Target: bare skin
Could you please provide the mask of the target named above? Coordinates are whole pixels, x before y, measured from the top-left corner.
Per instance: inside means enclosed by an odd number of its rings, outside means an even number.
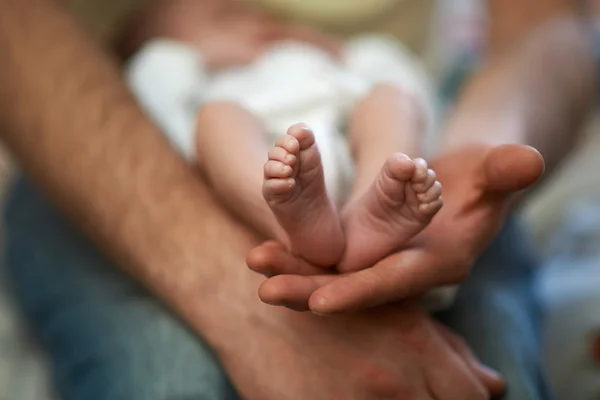
[[[441,207],[441,186],[423,159],[413,160],[403,153],[396,153],[386,160],[378,177],[365,192],[352,203],[344,208],[344,225],[346,248],[342,259],[334,258],[340,271],[357,270],[369,266],[409,241],[414,235],[422,230]],[[265,166],[265,178],[263,193],[267,202],[283,228],[293,237],[292,243],[300,243],[306,247],[305,252],[297,252],[307,259],[306,252],[316,251],[322,254],[330,250],[337,242],[343,246],[344,236],[339,229],[339,223],[324,185],[322,167],[313,134],[306,126],[296,125],[290,130],[271,151],[269,160]],[[331,226],[337,228],[331,233]],[[292,142],[290,137],[298,139]]]
[[[293,251],[307,259],[321,258],[323,262],[316,265],[332,266],[338,262],[344,250],[345,240],[335,208],[326,190],[322,162],[314,135],[308,126],[301,124],[291,126],[286,135],[280,137],[275,146],[269,153],[269,159],[264,167],[264,182],[262,186],[263,195],[269,207],[289,237]]]
[[[342,272],[355,271],[374,264],[381,259],[406,245],[412,238],[427,226],[433,217],[442,208],[441,185],[437,180],[435,173],[427,167],[427,163],[422,159],[412,160],[402,153],[396,153],[386,160],[379,176],[368,190],[361,196],[344,208],[344,226],[347,237],[347,250],[337,269]]]
[[[222,201],[234,214],[254,227],[263,237],[276,239],[287,245],[289,241],[286,233],[280,226],[262,197],[261,187],[263,179],[262,170],[266,158],[267,136],[262,123],[253,115],[236,104],[228,102],[214,102],[203,107],[198,113],[195,140],[197,165],[203,173],[207,181]]]
[[[372,90],[370,95],[359,101],[350,117],[347,135],[350,147],[355,164],[355,179],[352,187],[351,198],[357,198],[370,187],[380,173],[382,166],[382,161],[387,159],[392,153],[401,152],[413,159],[417,158],[423,153],[420,144],[422,140],[421,135],[423,128],[423,118],[422,110],[411,95],[390,84],[378,84]]]
[[[328,267],[336,265],[342,270],[356,270],[365,268],[403,245],[413,236],[425,227],[441,205],[440,188],[432,171],[423,170],[422,160],[416,169],[412,160],[400,161],[391,153],[403,151],[413,155],[418,153],[418,143],[422,127],[421,114],[409,95],[391,85],[379,84],[357,105],[350,118],[348,136],[356,164],[357,175],[349,205],[344,209],[340,220],[323,184],[323,172],[316,142],[305,149],[284,147],[285,141],[292,140],[294,134],[281,136],[282,142],[272,148],[264,168],[263,199],[258,195],[259,167],[268,148],[267,134],[261,121],[240,106],[226,102],[207,104],[199,112],[196,127],[196,158],[198,166],[216,193],[235,215],[260,232],[264,238],[279,240],[296,253],[317,265]],[[240,5],[228,7],[223,3],[212,1],[201,3],[184,0],[176,4],[165,3],[163,8],[156,6],[146,12],[145,30],[159,36],[185,42],[198,49],[207,68],[214,69],[249,63],[268,47],[270,40],[285,39],[304,40],[329,51],[335,57],[335,39],[316,30],[281,24],[260,13],[245,11]],[[422,193],[417,197],[411,187],[415,185]],[[408,173],[392,174],[407,168],[415,173]],[[347,239],[342,231],[342,226],[347,232]]]
[[[258,167],[268,150],[267,133],[259,120],[243,108],[232,103],[220,102],[206,105],[199,112],[196,130],[196,151],[198,164],[219,197],[239,217],[257,229],[267,238],[276,239],[287,245],[295,253],[318,266],[329,267],[337,264],[341,271],[358,270],[369,266],[402,246],[425,227],[442,206],[441,185],[423,159],[413,160],[401,152],[383,159],[384,151],[395,150],[408,142],[414,143],[420,126],[403,106],[410,103],[404,94],[392,87],[377,87],[356,109],[353,117],[354,147],[361,148],[361,142],[370,143],[370,152],[364,152],[357,158],[359,175],[349,204],[344,208],[341,222],[325,187],[323,167],[314,134],[307,125],[299,124],[291,127],[286,135],[281,136],[268,154],[268,160],[264,165],[264,180],[260,197],[258,183],[261,178]],[[378,174],[370,178],[368,187],[362,188],[374,165],[378,165]],[[364,123],[369,118],[375,118],[373,124]]]
[[[326,191],[320,156],[311,131],[301,126],[291,128],[289,135],[282,136],[278,141],[278,145],[269,152],[269,161],[264,164],[268,148],[266,133],[260,121],[244,109],[232,103],[215,103],[204,107],[199,113],[196,138],[198,164],[217,194],[232,211],[256,228],[267,238],[274,238],[289,245],[291,250],[315,264],[325,267],[333,265],[339,260],[344,249],[344,238],[336,211]],[[263,164],[265,183],[263,187]]]
[[[394,152],[405,151],[413,155],[418,152],[417,140],[422,126],[418,109],[409,96],[391,85],[378,85],[358,105],[351,116],[349,137],[356,162],[357,176],[351,199],[344,209],[340,220],[325,187],[323,170],[317,144],[309,128],[291,127],[287,135],[283,135],[270,152],[265,127],[255,116],[240,106],[229,102],[208,103],[199,111],[196,128],[196,154],[197,164],[215,192],[235,215],[255,228],[266,238],[279,240],[293,251],[316,265],[327,267],[338,265],[341,270],[356,270],[365,268],[407,243],[409,239],[424,228],[442,205],[440,184],[423,160],[414,161],[404,156],[389,156]],[[225,56],[223,48],[215,55],[210,48],[200,48],[206,51],[208,60]],[[241,60],[243,55],[234,56],[240,49],[227,47],[231,53],[225,60]],[[196,40],[202,43],[202,32],[186,39],[191,43]],[[263,169],[258,167],[268,152],[268,160]],[[244,41],[252,37],[252,30],[243,35]],[[264,177],[262,196],[258,183]],[[224,28],[219,26],[214,32],[221,32]]]
[[[347,259],[352,262],[341,263],[340,268],[357,269],[370,265],[404,244],[426,226],[441,206],[441,186],[423,159],[412,160],[402,153],[390,157],[384,164],[378,179],[349,206],[344,209],[345,237],[333,204],[326,191],[322,164],[314,135],[308,127],[301,124],[291,127],[287,135],[282,135],[268,154],[269,159],[264,166],[263,201],[257,184],[261,178],[257,172],[267,145],[266,134],[262,125],[252,114],[232,103],[213,103],[201,109],[197,120],[196,149],[199,165],[217,194],[233,212],[259,230],[266,237],[276,239],[290,246],[292,251],[317,265],[328,267]],[[390,130],[390,137],[396,132],[413,136],[418,132],[403,132]],[[346,242],[350,245],[344,254]]]
[[[215,192],[234,214],[258,231],[266,238],[279,240],[296,253],[317,265],[329,267],[339,264],[342,270],[355,270],[367,267],[401,246],[426,226],[441,205],[440,188],[433,173],[419,161],[417,169],[413,161],[389,157],[394,152],[418,153],[418,140],[421,128],[420,114],[408,95],[390,85],[378,85],[358,105],[351,116],[349,138],[357,166],[357,177],[349,207],[345,207],[341,222],[326,191],[318,148],[311,133],[311,139],[297,140],[294,126],[269,153],[269,159],[265,165],[262,197],[258,184],[260,167],[269,148],[265,129],[260,121],[243,108],[232,103],[220,102],[205,105],[199,112],[196,127],[196,152],[198,165]],[[201,3],[184,0],[179,3],[161,3],[146,12],[146,22],[142,24],[149,38],[156,35],[185,42],[199,50],[208,69],[215,69],[249,63],[268,47],[271,40],[290,39],[307,41],[328,51],[335,57],[337,40],[314,29],[281,24],[259,13],[245,11],[242,7],[211,1]],[[342,231],[342,225],[348,233],[349,247]],[[312,143],[306,148],[299,147],[308,140]]]
[[[384,84],[375,86],[370,94],[357,105],[351,117],[348,136],[356,167],[356,174],[350,198],[341,213],[342,221],[347,237],[346,251],[337,268],[342,272],[356,271],[371,266],[382,258],[407,244],[410,239],[426,227],[442,206],[442,189],[434,171],[429,169],[426,162],[419,158],[409,159],[421,153],[419,143],[423,126],[422,113],[412,96],[391,85]],[[382,160],[386,160],[382,167]]]
[[[342,223],[345,234],[345,249],[342,258],[332,258],[340,271],[351,271],[366,268],[407,243],[412,237],[423,229],[442,206],[441,187],[434,173],[421,158],[413,160],[405,154],[397,153],[389,156],[390,151],[408,149],[412,154],[417,152],[416,140],[421,126],[416,109],[409,96],[392,86],[379,85],[354,109],[350,125],[350,141],[356,163],[357,174],[351,198],[342,211]],[[305,254],[315,250],[319,254],[340,249],[339,245],[344,239],[337,230],[338,223],[332,211],[332,205],[325,192],[321,162],[312,133],[306,127],[294,126],[272,150],[265,168],[264,196],[271,209],[299,249],[303,245],[306,251],[297,253],[310,260]],[[307,143],[307,149],[295,145],[294,152],[284,146],[291,136],[299,134],[312,137]],[[336,228],[336,232],[331,232],[330,223]]]
[[[351,337],[339,326],[317,317],[260,305],[254,291],[261,278],[243,268],[244,255],[257,240],[241,226],[217,203],[191,169],[170,149],[127,92],[117,69],[61,7],[52,1],[34,0],[26,3],[0,0],[0,110],[1,132],[17,158],[48,196],[122,268],[159,296],[213,347],[242,396],[251,400],[280,400],[283,394],[292,400],[343,398],[360,400],[384,397],[383,393],[410,393],[409,399],[485,398],[486,388],[502,382],[484,370],[455,340],[410,303],[368,316],[347,316],[342,322],[356,333]],[[381,334],[395,339],[390,345],[394,352],[381,353]],[[347,385],[347,375],[360,377],[351,388]],[[410,321],[393,317],[398,314],[411,315]],[[438,379],[448,371],[452,381]],[[315,340],[323,343],[322,348],[312,348]],[[255,338],[254,346],[248,346],[248,338]],[[430,396],[431,388],[441,395]],[[323,363],[322,349],[328,350]]]
[[[265,166],[263,196],[259,196],[259,172],[268,148],[266,132],[260,121],[241,107],[231,103],[219,102],[205,105],[198,115],[196,130],[196,153],[199,167],[215,192],[234,214],[255,228],[266,238],[277,239],[311,262],[326,267],[339,263],[344,253],[345,240],[339,219],[324,186],[322,168],[316,144],[308,149],[287,149],[283,146],[276,146],[269,153],[269,160]],[[214,69],[250,63],[273,40],[285,38],[308,41],[335,54],[335,39],[311,29],[280,24],[261,14],[245,12],[242,8],[228,7],[218,2],[197,3],[184,0],[179,4],[160,3],[146,12],[144,32],[186,42],[200,50],[207,68]],[[360,161],[358,166],[359,176],[354,187],[368,190],[381,169],[388,176],[388,172],[398,169],[381,166],[391,151],[405,150],[413,155],[418,135],[412,116],[404,111],[407,96],[391,86],[380,85],[362,101],[353,114],[351,124],[352,147],[371,150],[354,153]],[[369,235],[351,235],[353,244],[360,239],[361,248],[381,251],[366,257],[355,257],[356,250],[350,254],[355,261],[349,264],[352,269],[363,268],[392,251],[425,226],[438,207],[419,212],[420,201],[414,196],[407,196],[407,211],[412,200],[417,215],[400,211],[397,195],[391,197],[381,191],[382,187],[400,193],[411,176],[388,178],[389,185],[373,186],[372,195],[365,195],[362,200],[353,202],[357,217],[350,216],[348,227],[361,231],[363,222]],[[292,174],[301,184],[292,188],[292,196],[283,201],[280,191],[285,189],[282,178],[291,178]],[[383,194],[389,198],[394,198],[397,204],[382,209],[369,199]],[[379,226],[387,213],[404,215],[383,231]],[[423,178],[422,172],[416,172],[415,181]],[[305,166],[314,163],[312,175]],[[309,162],[293,164],[286,157],[295,162],[304,159]],[[284,135],[281,140],[291,140],[292,135]]]
[[[536,150],[525,146],[487,146],[476,145],[462,147],[435,158],[433,162],[445,183],[445,205],[435,220],[412,240],[408,244],[405,249],[376,263],[374,267],[349,274],[308,276],[292,275],[294,269],[307,270],[296,266],[304,260],[293,260],[282,254],[283,248],[266,243],[252,251],[248,258],[248,264],[252,269],[273,277],[267,280],[260,288],[259,295],[267,304],[286,305],[298,310],[311,310],[320,314],[324,314],[358,310],[377,306],[383,297],[386,302],[418,296],[426,291],[441,286],[463,281],[476,258],[498,231],[509,208],[507,201],[522,189],[530,186],[538,180],[544,169],[543,159]],[[372,291],[373,286],[377,286],[377,292]]]

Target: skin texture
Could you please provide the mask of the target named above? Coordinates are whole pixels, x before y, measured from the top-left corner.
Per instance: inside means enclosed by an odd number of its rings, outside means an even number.
[[[261,400],[338,398],[355,399],[483,399],[502,390],[502,380],[481,367],[460,345],[458,339],[444,330],[409,302],[366,315],[347,315],[336,323],[311,315],[262,305],[254,294],[261,277],[243,268],[245,253],[256,243],[254,237],[218,206],[203,183],[167,145],[140,110],[122,83],[117,66],[87,37],[59,4],[48,0],[0,1],[0,132],[24,169],[51,200],[125,271],[140,280],[210,343],[244,398]],[[347,385],[347,375],[358,377],[351,388]],[[382,348],[382,337],[394,352]]]

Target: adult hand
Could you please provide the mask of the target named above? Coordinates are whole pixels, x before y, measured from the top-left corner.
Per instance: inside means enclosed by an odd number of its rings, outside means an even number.
[[[502,393],[504,384],[497,374],[481,366],[459,339],[422,312],[416,304],[408,302],[361,313],[351,313],[325,318],[309,313],[298,313],[282,308],[268,306],[259,302],[255,296],[253,287],[250,294],[255,297],[235,306],[246,310],[242,318],[234,318],[226,333],[218,332],[218,341],[212,343],[225,368],[242,398],[250,400],[312,400],[349,399],[453,400],[457,399],[482,400]]]
[[[368,308],[420,295],[433,288],[444,285],[459,283],[468,276],[473,263],[479,255],[493,239],[502,225],[506,214],[516,197],[517,192],[532,185],[542,175],[544,167],[543,160],[537,151],[527,146],[509,145],[498,146],[474,145],[454,149],[438,156],[431,164],[443,186],[444,206],[428,227],[413,239],[405,249],[382,260],[373,267],[345,275],[325,274],[318,270],[308,271],[299,260],[287,253],[282,247],[272,243],[267,243],[254,249],[248,256],[248,264],[251,268],[268,276],[273,275],[260,288],[259,295],[264,302],[302,310],[310,308],[314,312],[324,314]]]

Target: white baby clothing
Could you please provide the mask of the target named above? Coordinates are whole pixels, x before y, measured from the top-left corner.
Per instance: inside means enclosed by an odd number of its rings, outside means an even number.
[[[156,40],[148,43],[135,55],[126,68],[128,83],[142,106],[174,146],[191,161],[194,157],[195,121],[198,109],[210,101],[225,100],[236,102],[255,115],[262,121],[273,141],[292,125],[299,122],[307,123],[314,131],[323,160],[326,184],[333,199],[340,205],[352,180],[352,164],[343,128],[354,105],[378,83],[391,83],[414,95],[425,112],[427,131],[434,132],[435,102],[427,76],[414,57],[399,43],[389,37],[369,35],[356,37],[345,44],[340,59],[336,60],[324,51],[311,45],[297,42],[277,42],[252,64],[238,68],[232,68],[209,74],[204,67],[201,54],[185,44],[167,40]]]

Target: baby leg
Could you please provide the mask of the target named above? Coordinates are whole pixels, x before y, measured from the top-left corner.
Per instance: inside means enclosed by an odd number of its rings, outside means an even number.
[[[275,146],[269,153],[269,160],[265,166],[265,178],[263,186],[264,197],[279,222],[289,236],[292,250],[314,264],[327,267],[338,263],[344,251],[345,240],[335,208],[326,190],[322,161],[313,132],[305,124],[298,124],[291,127],[285,135],[279,138]],[[287,167],[283,174],[281,169]]]
[[[198,165],[218,197],[234,214],[254,228],[266,238],[279,240],[288,245],[288,240],[286,233],[280,226],[264,199],[261,190],[263,178],[263,168],[269,147],[269,142],[266,131],[260,120],[245,109],[234,103],[221,101],[205,105],[198,113],[196,129],[196,152]],[[273,170],[273,174],[284,173],[286,167],[282,164],[279,171]]]
[[[418,144],[422,123],[420,113],[411,98],[392,86],[381,86],[375,88],[372,93],[358,105],[352,118],[350,129],[350,141],[356,161],[356,176],[351,197],[342,214],[347,240],[346,251],[338,269],[342,271],[352,271],[370,266],[408,242],[412,237],[425,228],[442,204],[441,187],[434,173],[422,159],[412,159],[401,151],[413,155],[419,152]]]
[[[351,198],[357,197],[369,188],[380,172],[383,163],[393,152],[401,152],[412,158],[417,157],[421,152],[421,134],[423,130],[424,116],[413,97],[390,84],[381,84],[374,87],[371,92],[356,106],[350,118],[348,138],[355,164],[355,178]]]

